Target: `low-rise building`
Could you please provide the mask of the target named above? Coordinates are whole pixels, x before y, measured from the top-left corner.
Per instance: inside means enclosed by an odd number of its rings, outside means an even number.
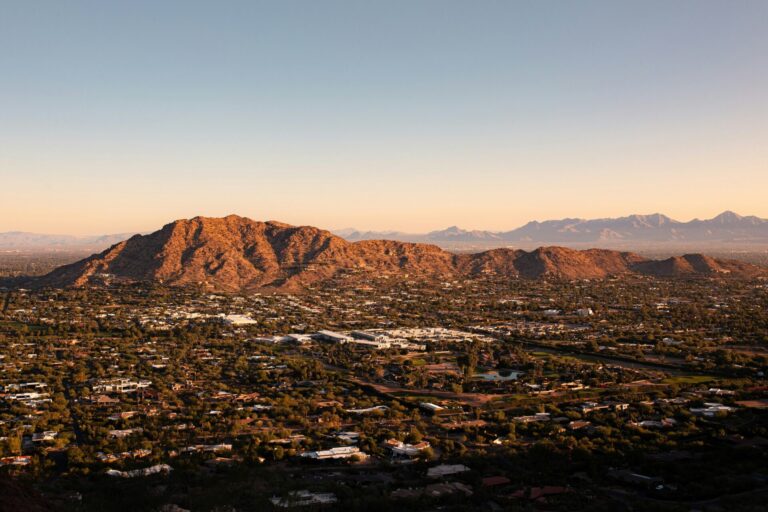
[[[305,452],[301,454],[301,457],[319,460],[358,458],[367,458],[367,454],[361,451],[358,447],[350,446],[344,446],[342,447],[336,447],[324,450]]]

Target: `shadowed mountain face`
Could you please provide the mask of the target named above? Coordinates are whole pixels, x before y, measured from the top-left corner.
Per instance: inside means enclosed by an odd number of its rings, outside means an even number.
[[[38,286],[82,286],[108,275],[121,280],[159,282],[173,285],[204,284],[214,289],[233,291],[267,287],[290,289],[335,277],[344,272],[369,273],[395,273],[440,277],[470,276],[490,273],[517,278],[553,277],[567,279],[600,278],[612,275],[638,274],[663,276],[724,275],[751,277],[765,272],[762,268],[738,262],[717,260],[700,255],[688,255],[661,261],[649,260],[633,253],[594,249],[581,251],[559,247],[544,247],[528,252],[520,250],[498,249],[475,254],[452,254],[433,245],[380,240],[349,242],[324,230],[306,226],[297,227],[277,222],[259,222],[233,215],[223,218],[197,218],[176,221],[149,235],[137,235],[106,250],[76,263],[59,268],[38,280]]]

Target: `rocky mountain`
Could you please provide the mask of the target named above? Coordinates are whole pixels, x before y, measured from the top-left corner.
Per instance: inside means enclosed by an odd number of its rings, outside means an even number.
[[[494,243],[498,245],[561,244],[578,246],[588,244],[604,247],[633,245],[638,247],[649,244],[688,245],[768,244],[768,220],[752,216],[741,216],[728,210],[711,219],[680,222],[661,214],[643,215],[632,215],[618,218],[588,219],[569,218],[560,220],[532,221],[516,229],[498,232],[486,231],[468,231],[455,227],[423,234],[408,234],[396,232],[365,232],[346,230],[341,236],[351,241],[381,238],[397,239],[402,241],[447,244],[458,242]]]
[[[492,232],[480,230],[465,230],[455,226],[453,226],[443,230],[435,231],[426,234],[425,239],[431,242],[474,242],[497,241],[501,241],[502,237],[498,234]]]
[[[646,242],[726,243],[735,242],[745,243],[749,242],[762,243],[768,242],[768,220],[758,218],[753,216],[743,217],[729,211],[707,220],[694,219],[688,222],[679,222],[661,214],[645,215],[632,215],[620,218],[587,220],[581,219],[566,219],[557,221],[531,222],[520,228],[500,234],[503,239],[511,242],[518,241],[530,241],[554,243],[585,243],[607,241]]]
[[[632,253],[596,249],[583,251],[558,247],[544,247],[531,251],[496,249],[474,254],[453,254],[434,245],[384,240],[366,240],[352,243],[324,230],[307,226],[293,226],[274,221],[260,222],[232,215],[224,218],[197,218],[176,221],[151,234],[134,236],[86,259],[58,268],[35,283],[44,286],[80,286],[106,279],[159,282],[174,285],[203,284],[213,289],[230,291],[269,288],[295,289],[307,284],[345,275],[371,276],[392,273],[440,277],[449,277],[494,274],[517,278],[543,278],[581,279],[634,274],[665,276],[724,275],[751,277],[764,273],[765,269],[745,263],[713,259],[699,254],[659,261],[647,259]]]
[[[386,239],[406,242],[421,243],[462,242],[502,241],[500,235],[489,231],[477,230],[468,230],[462,229],[456,226],[452,226],[443,230],[438,230],[423,234],[413,234],[396,231],[360,231],[353,229],[346,229],[334,231],[335,234],[349,241],[374,240]]]
[[[426,241],[427,234],[414,234],[397,231],[360,231],[353,228],[332,231],[334,234],[343,238],[348,241],[355,242],[365,240],[394,240],[406,242]]]
[[[69,235],[53,235],[14,231],[0,233],[0,251],[91,251],[102,250],[128,238],[133,234],[118,234],[80,237]]]

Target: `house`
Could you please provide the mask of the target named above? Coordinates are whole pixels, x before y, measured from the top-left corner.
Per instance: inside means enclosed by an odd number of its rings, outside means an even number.
[[[534,415],[522,416],[514,417],[513,420],[514,421],[522,423],[545,422],[550,421],[551,418],[549,413],[537,413]]]
[[[713,417],[719,413],[726,414],[732,412],[736,408],[727,406],[717,403],[705,403],[703,408],[691,408],[690,412],[696,415],[709,417]]]
[[[234,399],[235,401],[240,402],[250,402],[255,401],[260,398],[260,394],[257,392],[252,392],[254,393],[250,393],[238,394]]]
[[[180,450],[181,453],[202,453],[200,452],[214,453],[232,451],[232,445],[223,443],[222,444],[200,445],[196,445],[185,447]]]
[[[8,395],[7,398],[8,400],[13,401],[27,402],[36,400],[50,396],[46,393],[30,392],[25,392],[23,393],[17,393]]]
[[[455,494],[459,492],[463,493],[466,496],[471,496],[473,493],[471,487],[461,482],[445,482],[443,483],[429,484],[424,490],[424,495],[435,498]]]
[[[173,468],[166,464],[159,464],[150,467],[128,471],[120,471],[111,469],[106,472],[107,475],[125,478],[132,478],[142,476],[148,476],[154,474],[171,472]]]
[[[301,457],[319,460],[356,458],[358,459],[367,458],[367,454],[361,451],[358,447],[350,446],[345,446],[341,447],[336,447],[325,450],[305,452],[301,454]]]
[[[259,323],[255,320],[254,320],[246,315],[238,314],[233,314],[225,315],[221,314],[220,316],[225,324],[232,326],[238,326],[253,325]]]
[[[43,431],[45,432],[35,433],[32,436],[32,442],[35,443],[49,442],[53,442],[58,435],[58,433],[54,431]]]
[[[352,431],[346,431],[344,432],[339,432],[335,434],[335,438],[340,441],[346,444],[354,444],[358,442],[360,438],[360,433]]]
[[[504,476],[493,476],[489,477],[482,478],[482,487],[493,487],[505,485],[509,484],[511,481],[510,479]]]
[[[380,405],[379,406],[375,406],[367,408],[353,409],[348,409],[344,412],[355,414],[365,414],[373,412],[379,411],[383,412],[389,409],[389,406]]]
[[[125,411],[116,413],[108,417],[108,420],[113,421],[127,420],[139,414],[137,411]]]
[[[306,334],[289,334],[285,336],[287,341],[296,343],[300,345],[310,344],[313,340],[311,336]]]
[[[446,408],[443,407],[432,403],[426,402],[421,402],[418,406],[425,410],[432,413],[436,413]]]
[[[146,380],[141,380],[135,381],[124,378],[118,378],[114,379],[102,379],[95,382],[92,386],[92,391],[95,393],[129,393],[149,387],[152,383],[152,381]]]
[[[277,507],[286,508],[303,506],[332,504],[338,501],[337,497],[332,493],[313,493],[308,490],[291,491],[285,498],[273,497],[269,500]]]
[[[261,337],[257,337],[249,339],[248,341],[256,343],[267,344],[276,344],[288,341],[292,341],[286,337],[282,336],[263,336]]]
[[[10,456],[6,457],[0,458],[0,467],[5,466],[26,466],[32,463],[32,456]]]
[[[389,449],[392,453],[394,455],[410,457],[415,457],[429,448],[430,448],[430,443],[425,441],[415,444],[411,444],[405,443],[396,439],[390,439],[384,442],[384,446]]]
[[[610,402],[605,402],[605,405],[609,407],[615,411],[623,411],[628,410],[629,406],[629,404],[628,403],[620,402],[608,401]]]
[[[107,395],[99,395],[90,401],[95,405],[101,407],[116,405],[120,403],[120,399],[110,397]]]
[[[427,469],[427,476],[431,478],[438,478],[446,476],[451,475],[462,473],[471,470],[468,467],[461,464],[456,464],[452,465],[446,464],[443,464]]]
[[[578,406],[579,410],[583,413],[588,413],[599,410],[608,409],[609,406],[604,404],[599,404],[595,402],[586,402]]]
[[[119,430],[109,430],[108,434],[110,438],[124,438],[136,433],[142,433],[143,429],[139,427],[136,428]]]

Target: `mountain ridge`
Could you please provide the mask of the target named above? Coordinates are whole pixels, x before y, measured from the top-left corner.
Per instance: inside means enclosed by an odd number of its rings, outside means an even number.
[[[407,242],[440,244],[446,247],[474,244],[485,247],[557,245],[566,245],[574,247],[595,246],[606,248],[625,248],[640,249],[649,245],[685,246],[689,248],[759,244],[768,245],[768,220],[753,216],[742,216],[731,211],[726,211],[710,219],[681,222],[660,213],[643,215],[635,214],[622,217],[593,219],[571,218],[530,222],[511,230],[500,231],[463,229],[457,226],[425,233],[408,233],[394,230],[380,231],[363,231],[352,228],[334,230],[333,233],[349,241],[385,239]],[[0,232],[0,251],[24,251],[69,250],[73,251],[102,250],[129,238],[133,233],[88,236],[52,235],[18,231]]]
[[[43,234],[21,231],[0,232],[0,250],[12,251],[55,250],[79,251],[86,250],[99,250],[129,238],[134,233],[120,233],[105,235],[79,236],[69,235]]]
[[[60,287],[87,285],[104,278],[183,285],[201,284],[217,290],[234,291],[265,288],[282,289],[298,289],[310,284],[328,280],[350,272],[366,275],[390,273],[409,274],[445,278],[493,273],[511,278],[595,279],[616,275],[698,276],[731,275],[738,277],[753,277],[764,273],[765,269],[741,262],[714,259],[701,255],[689,255],[667,260],[651,260],[633,253],[598,249],[580,251],[562,247],[543,247],[530,251],[500,248],[473,254],[454,254],[434,245],[385,240],[369,240],[350,242],[325,230],[310,226],[294,226],[274,221],[261,222],[234,215],[221,218],[198,217],[174,221],[147,235],[136,235],[88,258],[59,268],[36,280],[36,285]]]
[[[681,222],[660,213],[644,215],[636,214],[615,218],[584,219],[580,218],[568,218],[556,220],[531,221],[515,229],[506,231],[464,230],[455,226],[446,229],[420,234],[389,232],[360,231],[352,229],[343,230],[342,236],[351,241],[377,238],[381,235],[409,242],[492,242],[515,244],[551,244],[626,243],[709,244],[717,242],[724,244],[735,243],[768,243],[768,220],[753,216],[742,216],[730,211],[726,211],[710,219]]]

